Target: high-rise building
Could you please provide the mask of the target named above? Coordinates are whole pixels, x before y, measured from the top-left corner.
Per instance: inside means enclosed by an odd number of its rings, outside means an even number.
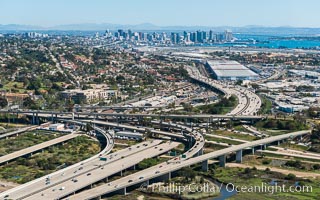
[[[118,30],[119,36],[124,36],[123,33],[124,35],[124,31],[121,29]]]
[[[187,40],[188,34],[185,30],[183,33],[183,38],[186,42]]]
[[[214,35],[212,30],[210,30],[209,33],[209,40],[213,41],[211,40],[213,40],[213,35]]]
[[[207,32],[206,31],[202,31],[202,42],[206,42],[207,40]]]
[[[130,39],[133,35],[133,31],[132,33],[131,29],[128,29],[128,36]]]
[[[197,41],[195,42],[202,42],[203,40],[202,36],[203,38],[203,36],[201,31],[199,29],[196,33],[196,39]]]
[[[190,40],[193,42],[197,42],[197,37],[196,32],[192,32],[190,35]]]
[[[230,30],[226,30],[225,33],[225,41],[230,42],[233,40],[233,35],[231,31]]]
[[[104,36],[106,37],[110,37],[111,35],[109,34],[111,34],[109,29],[108,28],[105,32]]]
[[[218,34],[217,35],[217,42],[221,42],[225,40],[225,35],[222,33]]]
[[[171,36],[171,42],[174,44],[178,43],[177,42],[177,37],[176,33],[173,33],[172,31]]]

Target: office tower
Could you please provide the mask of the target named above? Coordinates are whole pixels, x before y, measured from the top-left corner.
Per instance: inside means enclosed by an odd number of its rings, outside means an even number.
[[[123,36],[124,31],[121,29],[118,30],[119,36]]]
[[[218,35],[217,33],[217,42],[221,42],[225,40],[225,35],[223,33],[219,33]]]
[[[207,32],[206,31],[202,31],[202,42],[206,42],[207,40]]]
[[[190,33],[188,32],[185,39],[183,39],[187,42],[190,42]]]
[[[110,35],[110,30],[108,28],[105,32],[104,36],[107,37],[111,36]]]
[[[153,41],[154,38],[152,34],[147,34],[147,40],[149,41]]]
[[[203,39],[202,38],[202,32],[200,30],[196,32],[196,41],[201,43]]]
[[[212,41],[213,39],[213,31],[211,29],[209,32],[209,40]]]
[[[224,37],[225,41],[230,42],[232,41],[233,37],[232,32],[230,30],[226,30],[225,33],[225,37],[224,35],[225,39]]]
[[[172,32],[171,35],[171,42],[174,44],[178,43],[177,42],[177,34]]]
[[[197,42],[197,37],[195,32],[192,32],[190,35],[190,40],[193,42]]]
[[[133,31],[132,33],[131,29],[128,29],[128,36],[130,39],[133,35]]]
[[[134,35],[134,40],[139,41],[140,40],[140,36],[138,32],[135,32]]]
[[[183,33],[183,37],[184,41],[187,41],[188,35],[188,34],[185,30]]]
[[[176,33],[176,42],[179,43],[180,43],[181,37],[180,39],[180,34],[178,33]]]

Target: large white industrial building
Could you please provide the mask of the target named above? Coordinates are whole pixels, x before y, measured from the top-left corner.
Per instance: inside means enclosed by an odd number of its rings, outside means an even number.
[[[212,75],[214,79],[219,80],[254,80],[258,78],[258,74],[257,74],[241,64],[235,61],[223,60],[208,60],[206,64],[206,67],[208,70]]]

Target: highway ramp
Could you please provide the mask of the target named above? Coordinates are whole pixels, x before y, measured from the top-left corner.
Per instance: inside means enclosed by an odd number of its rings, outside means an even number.
[[[122,178],[116,180],[109,184],[104,184],[91,189],[86,190],[76,194],[65,199],[73,200],[84,199],[90,199],[99,197],[102,195],[116,191],[136,184],[142,184],[148,180],[154,178],[168,174],[179,169],[193,165],[210,159],[217,158],[224,155],[244,149],[256,146],[263,144],[268,144],[279,140],[286,139],[291,137],[295,137],[310,133],[308,129],[307,131],[300,131],[271,137],[242,144],[234,146],[206,154],[186,160],[182,160],[181,162],[168,162],[160,164],[138,172]],[[143,179],[139,178],[143,176]]]
[[[33,153],[46,148],[50,146],[65,142],[78,136],[80,136],[77,134],[69,134],[62,136],[49,141],[44,142],[27,148],[11,153],[0,157],[0,164],[5,163],[20,157],[26,155]]]
[[[131,156],[124,157],[103,167],[99,167],[87,173],[80,175],[76,177],[77,182],[71,181],[73,180],[68,180],[48,188],[44,190],[33,195],[22,199],[33,200],[31,199],[37,200],[45,198],[46,199],[57,199],[68,195],[73,193],[94,183],[109,177],[114,174],[121,172],[121,171],[134,166],[140,162],[144,159],[153,157],[162,154],[179,145],[179,143],[175,142],[167,141],[169,142],[162,143],[153,148],[146,149],[138,153],[130,155]],[[45,185],[44,181],[41,185]],[[65,188],[62,191],[61,188]]]

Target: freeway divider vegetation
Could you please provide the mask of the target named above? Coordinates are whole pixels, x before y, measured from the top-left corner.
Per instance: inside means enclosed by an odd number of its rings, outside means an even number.
[[[222,97],[221,99],[218,103],[206,105],[200,106],[196,108],[193,109],[194,111],[199,112],[211,114],[225,114],[232,110],[235,106],[236,107],[238,102],[236,97],[234,96],[232,96],[228,98]]]
[[[295,120],[289,120],[271,119],[264,119],[266,120],[261,120],[254,124],[254,126],[260,129],[267,129],[280,130],[284,130],[295,131],[304,130],[308,129],[308,126],[304,123],[300,121]]]

